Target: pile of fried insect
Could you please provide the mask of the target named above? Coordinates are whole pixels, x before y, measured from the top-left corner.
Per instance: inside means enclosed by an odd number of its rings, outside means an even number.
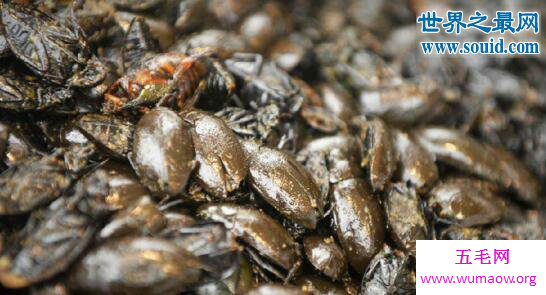
[[[42,294],[369,294],[415,293],[415,239],[543,239],[542,199],[546,173],[545,59],[490,59],[479,67],[465,59],[431,59],[417,52],[415,22],[417,1],[364,1],[152,0],[46,1],[3,1],[1,5],[0,68],[0,278],[3,292]]]

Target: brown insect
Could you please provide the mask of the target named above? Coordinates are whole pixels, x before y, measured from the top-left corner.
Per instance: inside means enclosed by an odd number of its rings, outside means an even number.
[[[175,106],[182,110],[194,105],[202,94],[221,92],[229,96],[235,89],[235,81],[228,72],[222,69],[222,65],[218,62],[213,60],[208,54],[197,54],[188,56],[184,54],[172,53],[166,53],[153,56],[138,69],[133,71],[117,80],[105,96],[104,112],[115,112],[123,110],[156,105],[165,106]]]

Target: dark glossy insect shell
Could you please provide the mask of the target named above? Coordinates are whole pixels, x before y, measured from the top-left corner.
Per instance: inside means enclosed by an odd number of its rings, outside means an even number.
[[[85,1],[74,4],[73,7],[74,12],[77,23],[80,27],[84,34],[87,42],[92,45],[99,44],[102,42],[107,42],[121,35],[122,31],[121,26],[117,24],[114,17],[114,13],[110,10],[106,9],[104,3],[96,2],[89,2]]]
[[[178,4],[177,18],[174,25],[177,30],[181,32],[186,32],[190,31],[203,24],[204,21],[207,17],[208,12],[206,6],[207,2],[203,0],[193,0],[189,1],[183,1]]]
[[[56,280],[51,281],[53,282],[47,282],[49,283],[33,286],[30,289],[30,294],[33,295],[69,295],[71,294],[69,289],[67,285],[63,282]]]
[[[74,175],[78,175],[87,168],[89,167],[89,163],[92,156],[96,154],[97,150],[96,145],[89,141],[84,142],[86,143],[80,144],[74,144],[69,146],[63,155],[66,168],[67,171],[74,174]]]
[[[484,145],[475,140],[471,137],[463,134],[455,130],[439,127],[432,127],[421,129],[415,132],[416,137],[419,141],[429,152],[435,156],[436,160],[445,162],[465,171],[490,179],[503,179],[503,172],[496,158],[491,154],[485,151]]]
[[[231,26],[236,25],[240,20],[251,12],[256,10],[260,5],[259,1],[253,0],[245,0],[243,5],[237,0],[210,0],[208,7],[211,12],[214,16],[222,25]]]
[[[264,5],[259,9],[246,17],[242,22],[239,28],[239,33],[246,41],[250,49],[255,52],[261,52],[273,45],[272,42],[283,33],[286,25],[285,21],[280,10],[281,8],[276,2],[271,2]]]
[[[0,23],[0,58],[8,56],[12,54],[11,51],[11,50],[4,35],[4,29],[3,24]]]
[[[19,251],[15,257],[9,262],[8,266],[4,265],[2,270],[0,270],[0,280],[4,286],[12,288],[19,288],[48,279],[60,272],[65,270],[71,262],[75,260],[91,241],[96,228],[93,220],[89,216],[54,208],[57,206],[63,206],[63,200],[59,198],[59,201],[52,204],[51,208],[52,212],[46,212],[42,218],[45,218],[36,229],[29,232],[29,234],[21,243],[26,246]],[[51,237],[57,235],[62,238],[52,242]]]
[[[347,135],[336,135],[316,139],[309,142],[298,154],[298,160],[305,162],[309,172],[314,175],[315,179],[321,179],[319,183],[325,182],[324,178],[327,177],[330,183],[337,183],[348,179],[365,177],[360,165],[362,154],[362,149],[360,143],[356,137]],[[322,168],[317,170],[309,164],[318,162],[327,164]],[[325,166],[328,170],[327,175],[323,176],[322,170]]]
[[[13,166],[0,175],[0,215],[9,215],[25,213],[48,203],[57,198],[68,188],[71,183],[70,177],[66,174],[64,162],[54,155],[28,160]]]
[[[140,12],[144,11],[148,11],[158,7],[158,6],[162,5],[165,1],[166,0],[143,0],[145,1],[139,0],[114,0],[113,2],[115,6],[125,10],[136,11]]]
[[[141,62],[145,60],[148,54],[154,53],[158,51],[159,43],[151,36],[150,29],[144,18],[136,16],[130,24],[127,30],[125,42],[122,49],[122,52],[124,67],[128,69],[133,69],[139,66]]]
[[[430,195],[429,205],[438,210],[438,216],[452,221],[463,226],[470,226],[494,223],[502,218],[506,212],[506,206],[503,200],[494,192],[495,188],[491,183],[470,178],[458,177],[445,179],[431,190]]]
[[[149,14],[123,12],[119,11],[115,14],[116,20],[123,28],[127,28],[130,22],[137,16],[145,17],[146,22],[150,28],[151,35],[158,41],[160,49],[164,52],[174,42],[176,35],[175,29],[172,25],[172,18],[176,8],[175,5],[175,1],[168,1],[167,5],[157,11],[169,14],[168,16],[162,17],[161,16],[157,17]]]
[[[300,257],[298,248],[296,243],[287,231],[278,223],[270,217],[258,210],[253,208],[243,206],[228,204],[210,204],[199,207],[198,215],[206,219],[222,222],[236,236],[246,244],[253,248],[261,255],[287,271],[298,268]]]
[[[113,165],[106,165],[98,169],[90,175],[97,174],[102,174],[106,173],[109,177],[107,178],[109,189],[106,201],[109,207],[117,209],[124,209],[129,207],[134,204],[142,198],[149,195],[149,191],[141,184],[131,171],[129,167],[117,163]]]
[[[273,44],[270,50],[269,57],[273,60],[284,70],[288,72],[293,72],[311,67],[314,61],[314,53],[312,49],[313,44],[310,38],[304,34],[297,33],[293,33],[285,37],[281,38]]]
[[[162,236],[169,237],[175,234],[179,229],[187,227],[194,225],[197,221],[191,216],[187,214],[174,211],[167,211],[163,213],[167,223],[166,228],[159,234]]]
[[[3,3],[2,8],[2,22],[5,28],[5,36],[10,47],[13,53],[29,67],[34,73],[50,82],[61,85],[71,76],[74,65],[79,62],[78,55],[82,50],[82,40],[78,32],[60,24],[59,22],[50,16],[31,6],[10,3]]]
[[[95,222],[99,222],[113,213],[120,209],[119,204],[113,202],[109,199],[111,196],[111,192],[116,193],[115,190],[111,190],[110,174],[101,169],[84,176],[78,181],[74,187],[74,194],[67,199],[67,207],[71,209],[73,208],[84,214],[92,217]]]
[[[544,226],[544,220],[538,211],[534,210],[522,210],[516,207],[510,206],[504,219],[499,223],[490,228],[483,231],[482,235],[484,239],[490,239],[497,240],[501,239],[520,240],[541,240],[545,239],[545,234],[543,230]]]
[[[430,59],[414,50],[420,36],[414,25],[416,12],[428,5],[424,1],[200,0],[59,0],[0,0],[0,293],[43,294],[313,294],[416,294],[416,239],[545,239],[546,208],[542,208],[546,170],[546,65],[542,59]],[[470,12],[480,5],[468,0],[459,6]]]
[[[362,91],[359,98],[362,108],[363,114],[379,116],[387,122],[397,125],[411,125],[417,122],[425,122],[438,107],[440,103],[439,91],[432,81],[416,82],[409,82],[378,90],[370,90]]]
[[[342,249],[335,241],[333,237],[309,236],[304,238],[303,243],[304,248],[307,258],[315,268],[322,272],[329,277],[335,280],[338,280],[347,272],[348,264]]]
[[[282,111],[292,114],[296,113],[302,106],[304,99],[300,89],[291,77],[272,62],[264,62],[262,56],[257,54],[243,54],[237,53],[231,58],[225,61],[227,68],[238,78],[247,82],[240,91],[241,97],[248,103],[253,102],[260,106],[264,106],[272,103],[277,105]]]
[[[91,242],[102,218],[113,211],[105,202],[108,192],[107,174],[103,173],[98,173],[80,180],[75,189],[75,193],[68,198],[59,198],[43,210],[34,212],[23,231],[21,239],[16,242],[17,250],[2,256],[3,263],[0,267],[0,281],[2,285],[11,288],[22,288],[46,280],[67,269],[70,264],[84,251]]]
[[[498,147],[486,146],[486,151],[491,153],[499,162],[504,173],[504,180],[497,179],[492,181],[499,183],[503,186],[515,191],[517,196],[523,201],[535,205],[543,204],[543,201],[540,196],[541,190],[540,183],[524,164],[508,151]]]
[[[464,171],[474,174],[498,184],[505,188],[512,189],[516,192],[520,199],[531,204],[536,205],[540,203],[539,196],[539,183],[531,173],[513,156],[502,149],[481,143],[469,136],[455,130],[439,127],[430,127],[416,131],[416,135],[421,144],[440,161],[444,162]]]
[[[415,273],[410,270],[410,260],[408,256],[397,250],[393,250],[386,244],[380,253],[378,253],[370,263],[362,279],[361,292],[362,295],[388,294],[411,294],[415,293],[415,286],[416,282]]]
[[[281,122],[281,111],[276,105],[272,104],[265,107],[261,107],[255,112],[250,111],[242,108],[234,107],[227,107],[214,114],[224,120],[225,120],[228,125],[240,138],[256,140],[268,146],[277,146],[279,139],[279,129]]]
[[[321,84],[318,89],[323,101],[324,107],[336,115],[337,118],[348,124],[352,118],[358,115],[358,109],[354,100],[350,94],[345,89],[341,87],[337,87],[338,85]]]
[[[74,87],[83,88],[83,92],[92,97],[102,97],[105,91],[113,82],[116,76],[113,72],[114,70],[112,66],[104,63],[94,55],[85,60],[85,68],[75,72],[69,80],[69,85]]]
[[[341,124],[337,118],[333,114],[327,110],[321,107],[309,106],[304,106],[301,111],[301,115],[309,126],[326,134],[335,133],[338,129]]]
[[[329,196],[331,189],[331,185],[348,179],[361,178],[364,176],[363,172],[360,166],[362,149],[359,142],[355,137],[346,135],[336,135],[313,140],[308,143],[305,148],[300,151],[297,156],[298,161],[303,162],[305,166],[316,182],[319,186],[323,203],[328,205]]]
[[[18,111],[23,111],[50,110],[54,107],[62,104],[72,97],[73,93],[71,90],[61,87],[57,87],[45,85],[41,85],[33,81],[24,78],[10,71],[0,74],[0,108]]]
[[[150,236],[158,233],[167,225],[167,221],[163,214],[155,203],[148,197],[144,197],[129,206],[113,215],[108,223],[102,228],[98,234],[99,238],[104,240],[108,239],[117,238],[129,235],[135,235]]]
[[[362,161],[362,167],[368,167],[370,182],[374,191],[378,190],[382,190],[384,186],[391,177],[396,169],[397,159],[398,156],[394,148],[394,141],[392,133],[390,129],[383,121],[378,118],[363,122],[360,130],[365,152],[365,155]]]
[[[248,291],[257,285],[252,270],[250,262],[245,256],[239,256],[238,265],[237,269],[227,276],[219,280],[215,280],[203,284],[197,287],[195,291],[198,295],[219,294],[247,294]]]
[[[226,198],[228,194],[237,189],[248,172],[248,167],[245,154],[236,136],[226,124],[223,120],[206,113],[197,112],[193,112],[186,115],[185,119],[189,121],[192,125],[192,137],[196,155],[195,159],[198,165],[195,175],[201,187],[206,191],[214,196],[221,198]]]
[[[439,175],[438,169],[434,161],[433,156],[408,134],[404,132],[396,130],[394,133],[395,141],[395,149],[400,157],[400,176],[403,181],[409,183],[422,193],[429,189],[437,180]]]
[[[316,184],[310,174],[290,155],[282,151],[265,147],[260,147],[249,157],[249,183],[253,189],[259,193],[266,201],[286,217],[301,225],[311,229],[315,228],[318,221],[321,217],[324,205],[321,201],[320,193]]]
[[[341,286],[326,279],[316,275],[305,275],[295,279],[294,284],[300,287],[302,291],[307,292],[311,294],[318,294],[341,295],[345,295],[349,293]]]
[[[220,222],[194,222],[191,224],[182,225],[178,221],[178,226],[174,228],[172,222],[170,228],[162,232],[162,236],[163,236],[172,240],[180,247],[188,252],[200,257],[209,257],[213,258],[225,253],[235,251],[238,246],[234,239],[234,237],[228,229]],[[227,271],[224,269],[220,271]]]
[[[482,240],[483,228],[475,227],[462,227],[458,225],[453,225],[440,232],[439,238],[443,240]]]
[[[36,143],[32,141],[31,136],[32,137],[31,133],[27,131],[24,127],[18,124],[12,125],[8,125],[10,130],[5,151],[4,163],[9,167],[14,166],[27,160],[33,158],[39,157],[39,153],[43,152],[40,148]]]
[[[10,132],[8,126],[0,122],[0,157],[3,157],[7,144]]]
[[[185,290],[188,286],[197,282],[201,275],[203,266],[199,259],[181,249],[170,241],[158,238],[136,237],[126,237],[126,238],[110,240],[93,248],[74,266],[69,279],[69,284],[72,289],[82,292],[103,293],[132,293],[136,292],[140,294],[176,294]]]
[[[263,284],[256,288],[249,291],[246,295],[274,295],[272,294],[281,295],[300,295],[311,294],[303,291],[299,288],[294,286],[289,285],[271,284]]]
[[[328,168],[327,158],[323,153],[319,152],[309,152],[302,150],[297,156],[297,160],[304,165],[306,169],[312,176],[320,191],[321,199],[322,204],[328,204],[328,198],[330,186],[330,174]]]
[[[386,219],[391,238],[403,249],[413,256],[416,256],[416,240],[423,240],[428,238],[427,223],[421,206],[419,198],[414,188],[407,188],[405,184],[401,183],[393,183],[387,190],[384,203]]]
[[[210,59],[210,71],[205,81],[205,86],[200,98],[196,104],[196,107],[212,111],[220,109],[225,104],[227,100],[234,92],[236,87],[236,83],[235,79],[222,62],[215,59]]]
[[[331,200],[333,209],[334,227],[337,237],[348,259],[350,265],[359,273],[363,273],[366,267],[373,257],[382,248],[385,237],[385,226],[383,214],[376,197],[372,193],[366,182],[361,179],[349,179],[333,185],[331,193]]]
[[[221,57],[226,57],[231,55],[236,52],[243,52],[247,51],[245,42],[241,36],[232,32],[218,29],[208,29],[197,32],[175,43],[171,48],[172,51],[188,53],[194,53],[204,48],[210,51],[216,52]],[[199,2],[203,0],[196,0]]]
[[[235,240],[235,235],[220,222],[200,222],[192,225],[183,226],[178,228],[172,228],[162,234],[162,236],[167,237],[175,243],[179,247],[191,254],[199,257],[206,266],[210,276],[220,280],[236,274],[239,270],[240,264],[240,246]]]
[[[356,147],[352,147],[346,150],[337,148],[332,149],[328,155],[327,159],[329,172],[330,172],[330,183],[338,183],[347,180],[357,178],[363,178],[363,174],[362,170],[358,165],[361,155],[356,152],[361,151]]]
[[[134,125],[130,122],[110,115],[96,114],[85,114],[77,119],[76,124],[86,137],[87,137],[99,147],[104,149],[113,155],[120,158],[124,158],[129,151],[132,137],[134,129]]]
[[[132,154],[130,157],[132,165],[142,182],[152,193],[157,194],[177,195],[184,189],[194,166],[194,152],[189,125],[180,118],[177,114],[170,110],[165,108],[156,108],[143,116],[138,123],[134,132]]]

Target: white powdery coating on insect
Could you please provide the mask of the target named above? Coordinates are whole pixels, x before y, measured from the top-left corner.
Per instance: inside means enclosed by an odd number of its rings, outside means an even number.
[[[168,175],[167,165],[157,165],[157,163],[165,163],[164,153],[162,151],[162,147],[156,144],[156,140],[153,138],[148,136],[144,136],[141,140],[139,147],[141,149],[137,155],[137,161],[143,165],[150,167],[154,167],[154,172],[158,173],[159,179],[167,179]]]

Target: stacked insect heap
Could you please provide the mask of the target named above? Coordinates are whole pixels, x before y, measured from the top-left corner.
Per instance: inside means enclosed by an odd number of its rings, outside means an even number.
[[[98,294],[372,294],[415,293],[415,241],[421,239],[544,239],[541,184],[546,180],[545,85],[535,77],[545,77],[543,61],[490,62],[484,71],[463,59],[428,60],[415,50],[415,4],[348,0],[333,4],[328,1],[105,0],[97,1],[1,1],[0,54],[0,280],[3,290],[43,294],[93,293]]]

